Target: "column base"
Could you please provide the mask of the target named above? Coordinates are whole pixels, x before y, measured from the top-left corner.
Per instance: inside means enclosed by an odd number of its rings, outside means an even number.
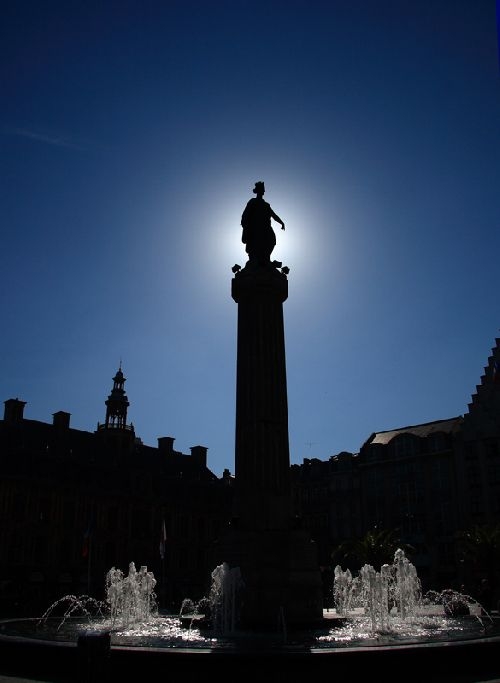
[[[238,628],[248,630],[272,630],[310,628],[321,624],[323,615],[323,600],[321,574],[318,567],[316,545],[303,529],[255,531],[234,529],[229,531],[214,546],[214,566],[227,562],[230,567],[239,567],[243,584],[238,596]]]

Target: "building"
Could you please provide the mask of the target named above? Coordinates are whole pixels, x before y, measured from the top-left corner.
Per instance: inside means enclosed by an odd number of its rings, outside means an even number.
[[[347,539],[360,538],[375,527],[397,531],[402,541],[414,547],[416,552],[411,558],[425,587],[439,589],[474,584],[480,577],[470,575],[470,568],[464,565],[459,538],[460,533],[476,525],[500,525],[500,338],[496,342],[466,414],[422,424],[402,427],[393,430],[372,433],[357,453],[340,453],[323,462],[317,459],[304,459],[303,464],[292,466],[295,509],[311,533],[319,548],[321,565],[327,568],[331,562],[331,550]]]
[[[113,386],[106,402],[105,421],[92,433],[70,427],[70,414],[63,411],[55,412],[51,424],[28,419],[24,414],[26,403],[16,398],[5,401],[4,418],[0,425],[0,614],[23,613],[33,616],[40,614],[56,600],[67,594],[86,594],[104,598],[106,572],[114,566],[127,573],[129,562],[147,566],[158,578],[157,592],[161,606],[176,609],[184,597],[201,598],[207,590],[206,582],[212,568],[207,566],[207,550],[230,514],[232,478],[227,470],[220,480],[207,468],[207,447],[197,445],[191,448],[190,455],[175,450],[173,437],[160,437],[156,448],[144,445],[127,419],[128,399],[124,390],[125,378],[120,367],[113,379]],[[166,547],[163,561],[159,553],[163,520],[166,528]]]

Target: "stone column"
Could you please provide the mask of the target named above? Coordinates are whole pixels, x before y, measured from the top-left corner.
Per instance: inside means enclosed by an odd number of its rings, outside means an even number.
[[[286,370],[283,313],[283,303],[288,295],[288,284],[286,276],[271,265],[264,267],[252,267],[248,265],[232,279],[232,296],[238,305],[238,325],[235,456],[236,496],[235,514],[243,528],[263,529],[283,529],[288,527],[291,513],[290,506],[288,416]]]
[[[232,278],[232,296],[238,305],[234,520],[215,546],[216,556],[233,567],[239,566],[244,586],[240,596],[240,627],[248,629],[294,628],[317,625],[322,620],[322,588],[315,545],[308,534],[292,516],[288,430],[288,417],[283,304],[289,294],[287,276],[271,264],[259,265],[250,262]]]

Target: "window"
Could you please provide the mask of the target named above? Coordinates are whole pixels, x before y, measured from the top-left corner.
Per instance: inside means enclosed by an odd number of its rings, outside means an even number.
[[[395,455],[398,457],[405,457],[409,456],[414,455],[418,452],[417,443],[417,438],[409,434],[402,434],[395,437],[394,441],[394,445]]]
[[[437,432],[430,434],[427,440],[427,444],[429,452],[437,452],[442,451],[447,449],[448,445],[447,440],[447,436],[442,432]]]

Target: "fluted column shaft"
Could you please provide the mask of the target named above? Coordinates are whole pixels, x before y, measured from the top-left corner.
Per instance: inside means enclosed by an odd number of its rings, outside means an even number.
[[[238,326],[235,451],[236,485],[236,516],[247,526],[264,529],[285,528],[289,524],[290,508],[288,413],[283,305],[288,295],[288,284],[286,276],[272,267],[241,270],[232,280],[232,296],[238,305]]]

